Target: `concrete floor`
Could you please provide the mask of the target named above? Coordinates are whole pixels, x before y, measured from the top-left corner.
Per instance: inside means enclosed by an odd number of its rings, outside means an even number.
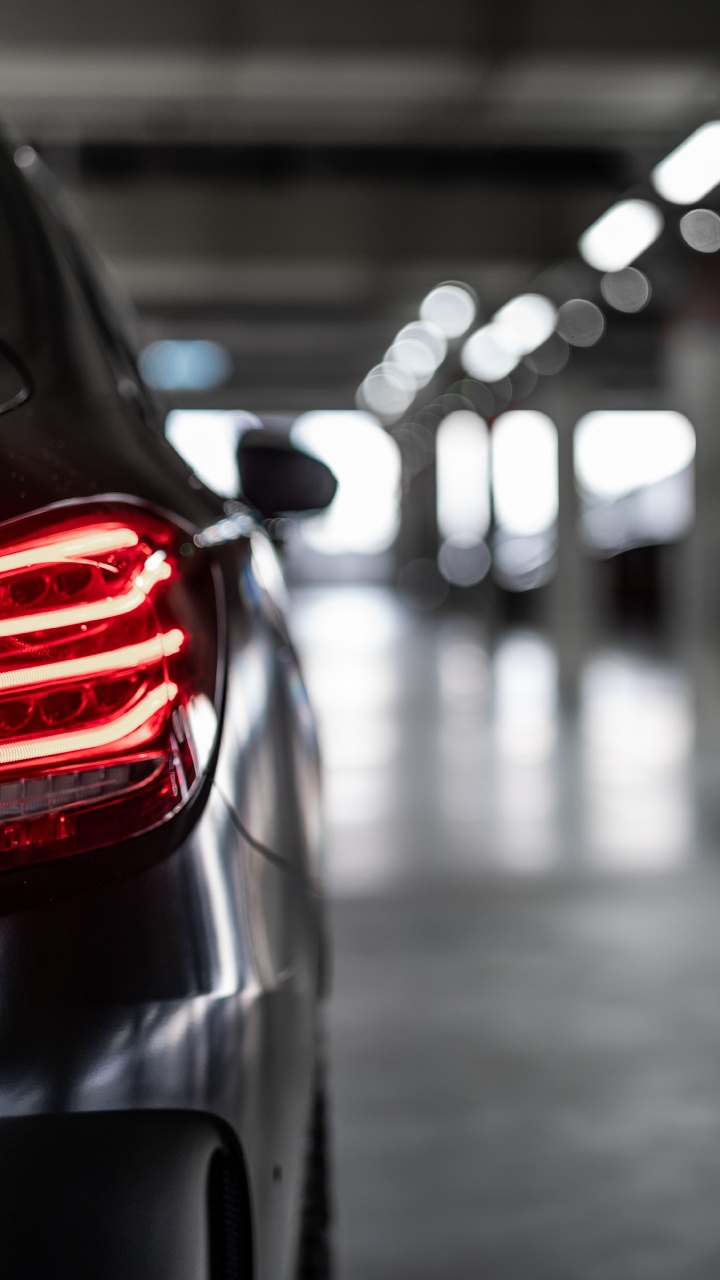
[[[715,1280],[720,1270],[720,862],[713,857],[717,836],[715,784],[720,765],[711,744],[695,747],[695,691],[684,671],[668,659],[619,648],[600,650],[584,665],[576,710],[559,711],[555,654],[538,634],[511,631],[488,653],[481,631],[467,619],[409,614],[381,589],[345,589],[297,592],[295,626],[320,721],[327,767],[328,869],[334,904],[336,979],[331,1019],[341,1280]]]

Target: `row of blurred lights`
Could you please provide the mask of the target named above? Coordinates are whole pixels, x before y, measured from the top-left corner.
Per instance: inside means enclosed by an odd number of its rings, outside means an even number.
[[[523,357],[534,353],[556,331],[572,346],[591,346],[601,338],[605,320],[599,307],[585,299],[571,299],[556,310],[550,300],[538,294],[528,294],[511,300],[497,312],[491,322],[470,336],[463,349],[461,359],[466,370],[474,376],[488,380],[508,376]],[[664,216],[658,207],[645,199],[625,199],[612,206],[585,231],[577,244],[581,255],[590,266],[605,273],[600,284],[604,299],[618,311],[638,312],[649,300],[651,291],[648,279],[631,264],[656,241],[664,228]],[[703,197],[720,182],[720,122],[711,122],[699,129],[652,170],[652,182],[659,194],[673,203],[686,204]],[[702,253],[720,250],[720,217],[713,210],[695,209],[680,218],[680,231],[686,243]]]
[[[571,299],[558,308],[545,296],[532,292],[512,299],[465,341],[460,356],[463,367],[473,377],[490,383],[504,379],[532,356],[530,373],[556,373],[565,365],[571,347],[589,347],[600,339],[606,326],[601,309],[588,299]],[[390,423],[400,420],[420,390],[429,383],[446,358],[449,344],[467,334],[477,315],[477,303],[472,290],[460,282],[448,282],[435,287],[422,302],[418,319],[400,329],[381,362],[367,374],[358,394],[358,405]],[[600,286],[605,301],[614,309],[630,313],[640,311],[650,299],[651,287],[646,276],[631,264],[656,241],[665,226],[662,211],[649,200],[634,198],[621,200],[600,216],[581,236],[577,247],[587,264],[604,273]],[[162,340],[149,344],[140,356],[141,370],[147,382],[156,389],[205,391],[224,384],[232,374],[232,357],[220,343],[202,340]],[[703,125],[654,168],[650,177],[657,193],[670,203],[689,205],[705,196],[720,183],[720,120]],[[696,208],[684,214],[679,223],[681,235],[690,247],[705,254],[720,251],[720,216],[711,209]]]
[[[599,306],[585,298],[572,298],[558,307],[541,293],[525,293],[504,304],[489,321],[468,335],[478,315],[473,290],[457,281],[436,286],[422,302],[417,319],[401,328],[381,361],[364,379],[358,398],[362,412],[306,414],[293,425],[292,439],[327,460],[340,479],[338,499],[330,510],[304,526],[303,538],[321,552],[382,552],[397,535],[401,447],[406,464],[420,466],[437,456],[437,518],[442,541],[436,562],[415,560],[401,570],[401,585],[431,605],[440,602],[450,585],[472,587],[491,571],[502,587],[524,591],[549,581],[555,569],[558,505],[557,432],[551,420],[537,411],[502,410],[530,393],[539,374],[558,373],[574,347],[590,347],[602,337],[606,320]],[[586,414],[575,435],[575,475],[583,498],[582,527],[587,546],[597,554],[611,554],[641,540],[669,541],[686,531],[692,519],[692,482],[686,482],[695,447],[694,431],[685,418],[668,411]],[[665,218],[649,200],[625,199],[612,206],[580,238],[578,249],[588,265],[603,273],[599,287],[606,304],[622,312],[638,312],[648,303],[652,289],[646,276],[632,264],[661,234]],[[720,125],[720,121],[700,129],[653,170],[652,181],[661,198],[681,205],[704,197],[720,180]],[[156,387],[205,389],[226,379],[231,371],[229,353],[215,343],[163,341],[149,345],[142,358],[144,376]],[[189,463],[216,491],[235,495],[239,484],[235,456],[241,424],[235,414],[213,452],[209,430],[184,411],[168,420],[168,435]],[[428,385],[445,360],[452,343],[460,344],[460,360],[470,378],[449,389],[425,410],[433,425],[400,422],[419,390]],[[680,217],[680,232],[690,246],[704,253],[720,250],[720,217],[711,210],[695,208]],[[391,435],[380,428],[377,419],[394,426]]]
[[[496,421],[492,436],[492,487],[496,530],[492,552],[486,541],[490,520],[489,481],[490,442],[484,420],[476,413],[456,409],[440,423],[437,439],[438,483],[438,524],[442,539],[436,567],[448,584],[474,586],[494,567],[495,575],[505,586],[518,591],[541,585],[554,573],[557,507],[557,446],[554,426],[544,415],[528,411],[505,413]],[[680,483],[694,452],[694,431],[678,414],[589,415],[579,427],[576,443],[577,481],[589,495],[586,536],[599,554],[633,543],[634,523],[653,524],[650,494],[667,477],[678,478],[669,525],[666,514],[651,532],[660,541],[683,533],[692,517],[691,487]],[[606,320],[599,306],[585,298],[572,298],[558,307],[540,293],[525,293],[506,302],[489,321],[465,338],[459,357],[465,371],[488,392],[505,384],[511,394],[501,396],[496,411],[511,399],[524,399],[540,375],[560,372],[572,348],[593,346],[603,335]],[[452,282],[435,288],[422,303],[419,321],[402,330],[381,363],[365,378],[358,401],[389,424],[403,416],[419,389],[428,384],[447,353],[449,341],[465,336],[476,315],[475,301],[468,287]],[[577,248],[587,264],[603,273],[599,289],[608,306],[632,314],[648,305],[651,283],[632,263],[660,237],[665,220],[660,209],[649,200],[625,199],[612,206],[581,235]],[[720,181],[720,121],[697,130],[652,171],[652,182],[659,195],[671,203],[689,204],[706,196]],[[680,234],[690,247],[704,254],[720,250],[720,216],[710,209],[695,208],[679,218]],[[641,496],[637,511],[618,507],[636,489]],[[412,424],[394,430],[395,437],[422,429]],[[413,562],[407,571],[418,571],[426,562]],[[625,456],[627,476],[617,464]],[[467,394],[468,383],[457,388]]]
[[[510,300],[465,340],[460,353],[461,365],[470,376],[488,384],[499,383],[524,364],[533,386],[537,374],[558,373],[567,361],[570,347],[590,347],[600,340],[606,325],[601,308],[586,298],[570,299],[557,308],[550,299],[538,293],[526,293]],[[448,343],[463,336],[476,318],[477,304],[469,286],[450,281],[432,290],[421,304],[419,319],[401,329],[385,356],[367,375],[358,392],[358,406],[373,412],[387,424],[398,421],[406,413],[418,392],[428,384],[447,356]],[[664,215],[652,201],[634,198],[619,201],[604,213],[584,232],[577,244],[582,258],[592,267],[604,273],[599,286],[607,305],[626,313],[639,312],[651,298],[650,280],[631,264],[655,242],[664,228]],[[673,204],[689,204],[705,197],[720,181],[720,120],[703,125],[654,168],[651,177],[658,194]],[[688,246],[708,254],[720,250],[720,216],[711,209],[692,209],[680,219],[680,232]]]
[[[369,371],[358,392],[358,405],[388,422],[396,421],[407,411],[418,392],[429,383],[445,359],[450,341],[461,337],[472,324],[477,312],[477,303],[471,290],[461,283],[448,282],[435,287],[425,298],[420,307],[419,318],[401,329],[386,352],[384,360]]]

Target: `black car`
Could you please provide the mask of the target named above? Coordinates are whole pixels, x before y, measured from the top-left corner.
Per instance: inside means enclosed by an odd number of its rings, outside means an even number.
[[[44,167],[30,147],[0,149],[0,1104],[0,1274],[4,1280],[206,1280],[291,1280],[329,1275],[321,1013],[327,967],[321,904],[319,767],[314,723],[284,618],[281,576],[262,520],[281,512],[323,507],[336,486],[324,465],[257,431],[240,448],[241,500],[226,503],[202,486],[164,439],[162,417],[141,381],[122,315],[93,267]]]

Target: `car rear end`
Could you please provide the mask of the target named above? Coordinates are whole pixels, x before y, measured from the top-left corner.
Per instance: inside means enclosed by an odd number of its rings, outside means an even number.
[[[228,513],[167,446],[119,322],[61,217],[34,154],[24,147],[16,156],[0,151],[0,955],[0,1260],[3,1276],[128,1277],[292,1277],[296,1264],[316,1071],[322,940],[316,869],[317,752],[282,615],[262,572],[264,536],[249,512]]]

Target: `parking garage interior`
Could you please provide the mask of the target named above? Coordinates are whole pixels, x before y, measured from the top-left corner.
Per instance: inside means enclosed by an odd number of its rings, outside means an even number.
[[[326,459],[341,483],[327,515],[271,522],[323,748],[335,982],[329,1016],[340,1280],[711,1280],[720,1265],[720,320],[720,124],[720,58],[720,27],[711,4],[470,0],[290,4],[287,0],[130,0],[120,5],[5,1],[0,46],[0,108],[19,160],[30,146],[58,178],[116,284],[135,302],[140,366],[164,409],[168,437],[204,482],[230,501],[239,497],[234,455],[243,430],[262,425]],[[664,163],[696,138],[690,162]]]

